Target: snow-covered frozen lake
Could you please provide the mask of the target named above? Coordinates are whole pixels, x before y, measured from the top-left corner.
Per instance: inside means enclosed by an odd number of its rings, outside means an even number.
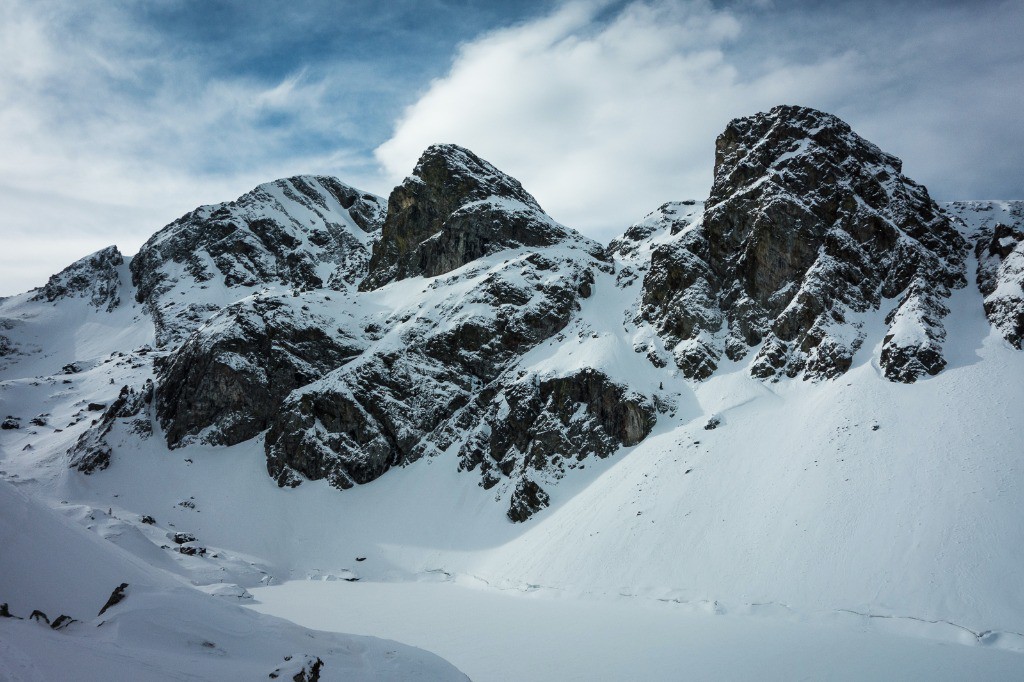
[[[405,582],[393,583],[304,580],[251,590],[256,599],[255,610],[280,616],[314,629],[358,633],[393,639],[438,653],[477,682],[516,681],[738,679],[781,680],[863,680],[867,679],[994,680],[1020,679],[1024,672],[1024,657],[1020,653],[953,641],[919,636],[910,625],[852,616],[801,617],[774,606],[747,613],[722,613],[714,604],[688,605],[629,598],[570,596],[545,590],[523,593],[458,582]]]

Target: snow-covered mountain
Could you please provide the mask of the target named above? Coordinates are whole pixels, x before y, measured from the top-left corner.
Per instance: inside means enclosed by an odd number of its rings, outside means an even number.
[[[4,486],[2,503],[49,520],[51,506],[103,537],[153,585],[184,579],[219,595],[298,576],[394,581],[433,576],[472,576],[491,585],[715,605],[721,611],[771,604],[790,613],[849,613],[931,625],[928,635],[1024,651],[1024,603],[1021,590],[1024,428],[1015,412],[1024,401],[1024,201],[934,203],[926,189],[903,175],[900,163],[829,114],[801,107],[778,107],[731,123],[717,140],[714,184],[708,201],[667,202],[604,247],[551,219],[519,182],[455,144],[431,146],[386,201],[330,178],[306,176],[266,183],[233,202],[199,208],[161,229],[129,260],[111,246],[72,265],[36,290],[0,301],[0,475],[36,499]],[[0,599],[27,610],[14,592],[44,593],[67,576],[48,577],[7,554]],[[54,518],[30,532],[55,539],[80,529]],[[326,644],[298,652],[325,661],[324,673],[350,664],[321,654]],[[87,555],[106,545],[80,533],[70,543]],[[137,627],[157,628],[160,618],[145,616]],[[81,622],[91,614],[56,604]]]

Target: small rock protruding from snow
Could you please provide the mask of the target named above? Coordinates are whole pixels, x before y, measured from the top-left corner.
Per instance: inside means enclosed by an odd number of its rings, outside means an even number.
[[[107,610],[120,603],[125,599],[129,585],[123,582],[113,590],[110,596],[98,613],[98,616],[102,616]]]
[[[514,523],[520,523],[526,521],[539,511],[549,506],[550,502],[549,496],[535,481],[527,477],[523,477],[518,480],[511,496],[510,507],[507,513],[508,519]]]
[[[325,663],[318,657],[306,654],[285,655],[285,663],[270,673],[268,677],[272,680],[280,679],[297,682],[319,682],[320,674]]]

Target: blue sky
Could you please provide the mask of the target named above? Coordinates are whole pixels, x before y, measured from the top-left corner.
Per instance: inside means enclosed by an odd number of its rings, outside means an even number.
[[[265,2],[5,0],[0,12],[0,204],[0,232],[7,248],[0,255],[0,296],[26,290],[80,256],[112,243],[131,255],[150,234],[196,205],[232,199],[261,182],[296,173],[327,173],[384,196],[412,167],[420,151],[433,141],[462,143],[518,178],[556,219],[605,241],[666,200],[705,197],[711,183],[714,139],[729,119],[789,102],[814,106],[841,115],[861,134],[904,159],[906,172],[941,198],[1023,198],[1024,2],[785,2],[779,1],[497,2]]]

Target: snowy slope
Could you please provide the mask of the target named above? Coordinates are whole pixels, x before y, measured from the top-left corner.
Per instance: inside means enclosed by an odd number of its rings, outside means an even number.
[[[462,674],[432,654],[389,641],[308,631],[281,619],[258,615],[218,596],[203,594],[52,512],[6,482],[0,484],[0,572],[4,596],[13,617],[0,619],[0,674],[10,680],[105,679],[159,680],[188,679],[265,679],[276,670],[285,680],[321,661],[321,680],[465,680]],[[27,618],[35,610],[43,611],[54,624],[60,614],[73,617],[74,623],[51,629],[43,620]],[[97,615],[117,588],[126,583],[123,599]]]

